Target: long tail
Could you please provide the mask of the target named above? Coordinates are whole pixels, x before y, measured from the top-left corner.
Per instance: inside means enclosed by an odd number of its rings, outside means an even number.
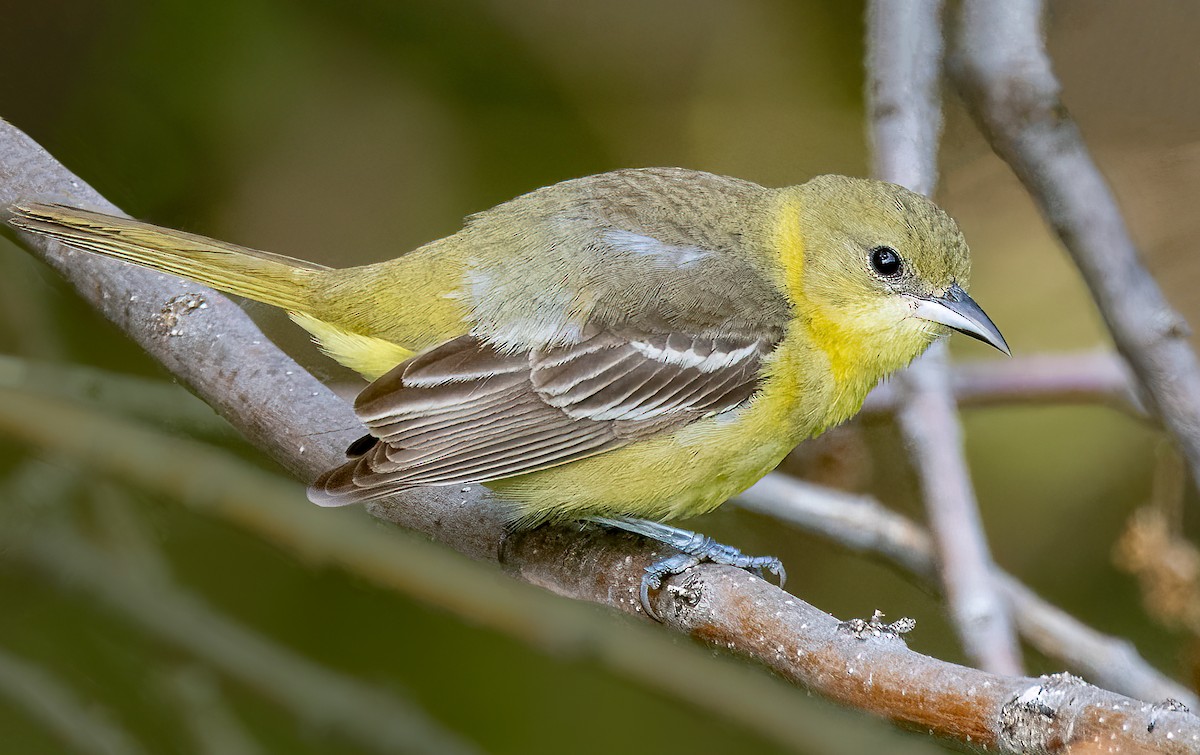
[[[20,229],[50,237],[66,245],[191,279],[222,291],[274,305],[294,313],[311,313],[315,291],[315,280],[326,267],[296,259],[233,245],[197,235],[155,226],[137,221],[57,204],[33,203],[13,206],[10,224]]]

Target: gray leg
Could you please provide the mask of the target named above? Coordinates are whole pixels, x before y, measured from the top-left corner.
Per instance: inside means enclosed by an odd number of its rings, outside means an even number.
[[[649,595],[650,590],[659,588],[665,578],[682,572],[705,561],[747,569],[764,578],[767,571],[777,576],[782,587],[786,580],[786,572],[781,562],[776,557],[753,557],[745,555],[736,549],[719,543],[704,535],[657,522],[629,517],[593,517],[588,520],[607,527],[636,533],[663,543],[680,552],[652,564],[645,569],[640,589],[642,607],[650,617],[661,621],[650,606]]]

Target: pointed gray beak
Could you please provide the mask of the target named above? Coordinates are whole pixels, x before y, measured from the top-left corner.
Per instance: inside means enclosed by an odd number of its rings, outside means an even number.
[[[993,346],[1007,355],[1012,355],[1004,338],[996,326],[974,300],[957,284],[953,284],[942,297],[916,300],[915,317],[942,324]]]

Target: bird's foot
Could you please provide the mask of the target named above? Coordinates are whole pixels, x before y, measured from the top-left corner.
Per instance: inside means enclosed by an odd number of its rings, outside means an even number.
[[[781,587],[786,583],[786,572],[782,563],[778,558],[767,556],[749,556],[730,546],[719,543],[708,537],[698,533],[647,520],[629,517],[608,518],[604,517],[595,517],[590,520],[601,525],[640,534],[663,543],[680,552],[656,562],[645,568],[640,587],[640,596],[642,607],[648,615],[656,620],[661,621],[650,604],[650,591],[659,589],[666,578],[683,572],[705,561],[745,569],[765,578],[767,571],[776,576]]]

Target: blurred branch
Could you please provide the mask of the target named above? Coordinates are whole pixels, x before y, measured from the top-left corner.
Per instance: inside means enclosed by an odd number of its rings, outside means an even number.
[[[838,621],[742,570],[705,564],[669,581],[656,598],[656,610],[669,627],[762,662],[782,676],[844,704],[962,741],[1018,753],[1041,747],[1053,753],[1082,740],[1184,753],[1181,743],[1200,736],[1200,720],[1180,712],[1157,708],[1085,685],[998,676],[945,663],[908,651],[897,638],[848,632]],[[65,276],[86,300],[117,324],[258,446],[305,480],[337,462],[359,426],[349,407],[266,340],[239,308],[206,288],[65,249],[41,240],[22,237],[21,242]],[[422,488],[367,507],[374,515],[424,533],[474,557],[500,561],[515,576],[558,593],[640,615],[638,592],[642,569],[657,557],[656,546],[636,537],[595,528],[545,527],[522,533],[505,534],[501,511],[485,505],[479,488]],[[195,498],[220,503],[213,492],[231,481],[192,474],[197,459],[160,453],[136,460],[115,452],[105,435],[91,435],[72,425],[56,425],[38,417],[30,396],[8,393],[5,429],[44,446],[91,456],[117,475],[135,475],[138,467],[162,464],[184,478]],[[0,121],[0,208],[20,199],[56,200],[116,213],[115,209],[17,130]],[[670,679],[658,679],[655,672],[676,644],[666,641],[649,652],[608,657],[608,662],[678,695],[687,688],[715,709],[726,694],[684,662]],[[181,292],[198,293],[209,306],[192,310],[168,331],[157,327],[165,303]],[[297,521],[306,509],[297,496],[289,498],[287,519],[254,521],[263,514],[246,508],[235,513],[263,530]],[[401,577],[394,540],[376,547],[363,567],[392,562],[388,579]],[[795,728],[798,710],[791,696],[771,695],[750,700],[756,707],[786,711]],[[839,729],[826,751],[863,752],[840,743],[863,728],[861,718]],[[337,545],[349,562],[368,547],[357,538]],[[323,524],[339,519],[335,512],[314,512]],[[524,625],[538,624],[546,615],[522,616]],[[410,589],[436,593],[436,587],[416,582]],[[640,627],[648,635],[667,641],[655,627]]]
[[[1039,0],[966,0],[962,5],[955,46],[949,68],[976,121],[997,154],[1010,164],[1070,253],[1086,281],[1119,350],[1146,390],[1147,400],[1185,456],[1195,484],[1200,484],[1200,365],[1187,339],[1190,330],[1179,314],[1173,310],[1142,261],[1108,185],[1092,159],[1075,124],[1060,99],[1060,86],[1054,75],[1041,30],[1043,3]]]
[[[767,514],[838,543],[857,552],[879,555],[926,583],[938,584],[936,558],[929,533],[915,522],[883,506],[873,498],[827,489],[772,473],[740,496],[735,502],[751,510]],[[997,568],[992,575],[1009,604],[1020,634],[1045,656],[1059,661],[1094,683],[1147,702],[1173,698],[1192,706],[1200,703],[1195,694],[1152,668],[1128,641],[1102,634],[1048,603],[1010,575]]]
[[[984,669],[1003,674],[1020,674],[1023,663],[1009,612],[992,578],[993,567],[962,446],[962,435],[950,382],[945,341],[935,345],[896,380],[904,399],[897,417],[919,479],[939,557],[941,579],[955,626],[968,657]],[[936,153],[942,122],[940,97],[942,41],[940,0],[915,0],[906,3],[872,0],[867,15],[868,112],[876,176],[930,196],[936,183]]]
[[[44,529],[35,540],[19,541],[3,538],[8,553],[51,577],[86,590],[166,642],[179,646],[293,712],[300,720],[322,727],[362,746],[382,752],[474,753],[477,749],[442,727],[409,702],[316,665],[210,609],[199,599],[167,583],[143,578],[133,570],[124,568],[79,536],[61,527]]]
[[[1137,416],[1144,416],[1144,409],[1134,393],[1135,385],[1123,360],[1110,352],[1082,352],[1071,354],[1047,354],[954,363],[949,366],[951,391],[958,408],[983,407],[998,405],[1090,403],[1105,404]],[[893,382],[880,384],[869,396],[862,409],[866,415],[898,411],[902,405],[903,393]]]
[[[0,696],[7,697],[14,706],[22,708],[43,724],[60,740],[71,747],[73,752],[101,755],[138,755],[146,751],[103,713],[94,701],[81,701],[71,689],[43,669],[0,649]]]
[[[213,439],[234,437],[233,429],[215,413],[212,408],[176,384],[94,368],[68,364],[43,362],[0,354],[0,386],[86,401],[118,414],[167,426],[190,435]]]
[[[201,755],[261,755],[265,752],[244,728],[222,697],[218,683],[208,671],[199,667],[185,667],[172,671],[163,682],[180,702],[184,719],[191,733],[195,751]]]

